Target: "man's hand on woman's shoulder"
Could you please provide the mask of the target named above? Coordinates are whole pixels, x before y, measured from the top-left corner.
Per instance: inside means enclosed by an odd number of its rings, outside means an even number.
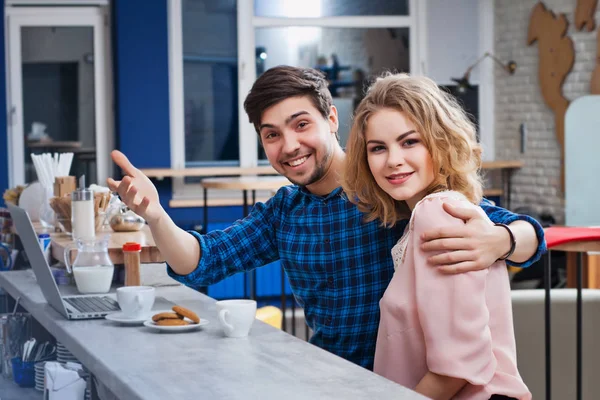
[[[506,254],[510,248],[510,238],[506,229],[493,225],[485,216],[474,207],[462,207],[444,201],[443,207],[446,212],[454,217],[465,221],[465,225],[449,227],[434,227],[421,235],[423,251],[439,253],[428,258],[430,263],[440,268],[441,272],[453,274],[479,270],[490,267],[494,262]]]

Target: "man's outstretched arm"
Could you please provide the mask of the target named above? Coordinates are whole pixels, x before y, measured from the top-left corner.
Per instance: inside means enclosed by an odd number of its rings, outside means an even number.
[[[118,192],[121,199],[133,212],[141,216],[147,221],[156,245],[169,266],[177,273],[184,276],[195,270],[198,265],[201,253],[200,246],[197,239],[189,233],[177,226],[160,204],[158,193],[153,183],[140,170],[133,166],[124,154],[116,150],[111,153],[114,162],[121,168],[125,175],[119,182],[108,177],[107,183],[111,190]]]

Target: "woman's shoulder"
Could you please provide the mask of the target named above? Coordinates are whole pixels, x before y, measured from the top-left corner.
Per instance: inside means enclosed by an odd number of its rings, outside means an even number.
[[[411,228],[417,224],[422,226],[423,224],[428,225],[432,224],[437,225],[442,225],[456,223],[461,220],[452,216],[445,211],[443,207],[444,202],[462,208],[480,208],[469,201],[464,194],[456,191],[444,191],[430,194],[426,196],[416,204],[411,216]]]
[[[441,208],[444,203],[456,204],[462,207],[467,207],[480,208],[474,204],[470,202],[466,196],[460,192],[456,191],[448,190],[449,191],[444,191],[432,193],[426,196],[418,202],[413,211],[413,215],[420,210],[419,209],[423,210],[424,209]]]

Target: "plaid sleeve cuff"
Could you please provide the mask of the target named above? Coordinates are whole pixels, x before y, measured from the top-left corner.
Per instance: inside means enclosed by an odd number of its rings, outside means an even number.
[[[210,249],[206,243],[206,239],[196,231],[187,231],[191,234],[198,240],[201,250],[201,257],[198,266],[190,273],[186,275],[179,275],[167,264],[167,271],[168,275],[177,281],[187,286],[194,287],[208,286],[208,280],[203,267],[202,259],[210,259]]]
[[[528,267],[540,259],[543,254],[546,253],[547,249],[543,228],[538,221],[531,217],[527,215],[509,213],[506,217],[502,222],[507,225],[519,220],[528,222],[534,227],[538,241],[538,247],[535,254],[531,258],[524,262],[520,263],[511,261],[512,260],[506,260],[507,264],[512,266],[524,268]]]

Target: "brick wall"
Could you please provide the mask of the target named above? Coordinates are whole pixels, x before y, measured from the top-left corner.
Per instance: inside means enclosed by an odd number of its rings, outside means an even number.
[[[527,47],[527,35],[530,13],[537,0],[495,0],[495,52],[498,57],[504,60],[514,59],[518,65],[515,75],[510,76],[500,69],[495,70],[496,118],[495,123],[496,159],[520,159],[526,163],[524,167],[513,176],[512,207],[529,206],[537,212],[549,212],[560,222],[564,222],[564,198],[560,192],[560,154],[554,130],[554,114],[545,104],[542,97],[538,77],[538,52],[537,43]],[[569,24],[567,35],[574,41],[575,55],[575,63],[563,86],[563,94],[571,101],[582,95],[589,94],[589,84],[596,57],[596,32],[576,31],[574,27],[575,0],[545,0],[545,6],[556,14],[565,13]],[[522,122],[526,124],[525,152],[521,155],[519,127]],[[596,14],[597,25],[600,20],[598,12]]]

